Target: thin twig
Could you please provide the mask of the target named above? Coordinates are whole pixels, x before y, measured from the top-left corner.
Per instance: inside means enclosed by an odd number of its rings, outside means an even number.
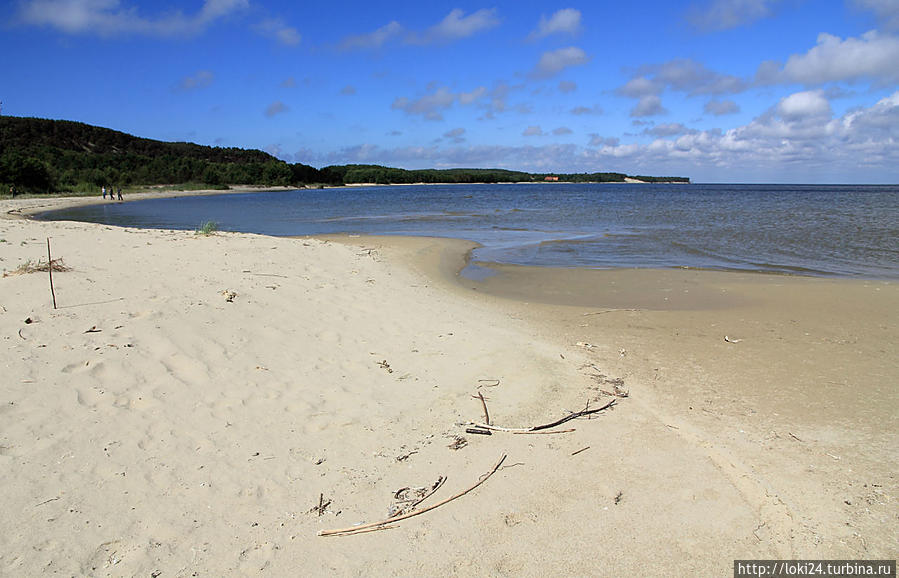
[[[629,309],[611,309],[593,312],[588,312],[583,314],[583,316],[599,315],[607,313],[623,311],[638,311],[640,310],[631,308]]]
[[[535,432],[555,427],[573,419],[580,417],[597,413],[613,406],[617,400],[613,398],[601,407],[593,409],[587,409],[573,413],[552,423],[525,428],[509,428],[474,422],[470,422],[466,425],[474,426],[479,428],[512,433],[522,433]]]
[[[507,456],[504,454],[494,467],[486,474],[479,479],[474,485],[444,500],[422,509],[414,511],[380,521],[347,528],[332,530],[322,530],[317,534],[321,536],[348,535],[390,524],[415,516],[425,513],[436,508],[465,495],[475,489],[482,484],[496,472],[505,460]]]
[[[587,446],[572,453],[571,456],[573,456],[590,449],[590,446]]]
[[[485,399],[482,393],[479,391],[477,396],[480,400],[482,404],[484,415],[486,425],[490,425],[490,418]]]

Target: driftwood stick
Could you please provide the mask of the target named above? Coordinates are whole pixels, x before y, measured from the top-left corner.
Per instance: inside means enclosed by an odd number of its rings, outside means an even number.
[[[483,476],[472,486],[446,499],[424,508],[380,521],[347,528],[332,530],[323,530],[318,533],[319,536],[348,535],[360,532],[369,531],[371,529],[390,524],[415,516],[425,513],[436,508],[465,495],[478,487],[493,475],[503,463],[507,456],[504,454],[501,458],[491,470]]]
[[[57,309],[57,305],[54,291],[52,275],[53,263],[51,255],[50,239],[48,236],[47,240],[48,258],[48,266],[49,280],[54,310]]]
[[[485,423],[489,425],[490,423],[490,418],[485,399],[481,391],[479,391],[477,396],[480,400],[482,404],[485,419]]]
[[[573,413],[552,423],[533,427],[531,430],[536,431],[551,428],[576,418],[596,413],[604,410],[615,404],[616,400],[614,398],[604,405],[595,409],[587,409]]]
[[[516,435],[538,435],[561,434],[570,433],[576,431],[575,427],[570,429],[558,430],[550,430],[530,431],[520,431],[510,432]]]
[[[594,409],[586,409],[578,412],[572,413],[565,417],[548,424],[540,425],[527,428],[509,428],[474,422],[469,422],[467,425],[489,430],[513,433],[529,433],[552,428],[574,419],[584,416],[600,412],[614,405],[618,401],[614,398],[602,406]]]

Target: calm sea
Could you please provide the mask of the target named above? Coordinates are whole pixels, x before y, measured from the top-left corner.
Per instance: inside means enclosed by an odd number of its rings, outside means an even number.
[[[472,255],[475,261],[562,267],[612,268],[625,267],[656,268],[683,267],[825,276],[899,279],[899,186],[795,185],[532,184],[528,185],[425,185],[327,189],[160,199],[74,208],[41,215],[46,219],[73,220],[146,228],[197,229],[205,221],[215,221],[222,230],[283,236],[337,233],[436,236],[470,239],[483,245]]]

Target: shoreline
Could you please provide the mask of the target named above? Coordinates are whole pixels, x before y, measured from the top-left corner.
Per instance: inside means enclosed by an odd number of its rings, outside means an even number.
[[[0,573],[32,574],[49,569],[68,574],[290,573],[302,564],[312,574],[435,574],[720,575],[731,573],[733,559],[888,559],[899,545],[895,532],[899,430],[899,290],[896,283],[683,270],[521,271],[518,276],[471,281],[459,277],[470,242],[414,237],[279,238],[248,234],[134,229],[74,222],[0,219],[0,265],[6,271],[46,255],[45,236],[72,271],[53,275],[60,309],[52,310],[45,272],[0,278],[0,333],[5,341],[0,399],[6,425],[0,432],[0,507],[8,513],[0,537]],[[318,538],[317,531],[383,519],[398,488],[427,487],[447,475],[435,502],[473,484],[505,453],[507,463],[479,488],[450,504],[381,532],[342,538]],[[469,435],[461,424],[484,419],[477,393],[484,394],[493,424],[511,427],[534,426],[616,398],[613,410],[566,423],[575,431],[553,435]],[[571,551],[605,552],[601,561]]]

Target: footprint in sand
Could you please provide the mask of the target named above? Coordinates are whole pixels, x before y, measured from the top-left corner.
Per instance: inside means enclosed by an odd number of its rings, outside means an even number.
[[[64,366],[61,372],[65,374],[74,374],[81,373],[92,370],[95,363],[103,363],[101,362],[94,362],[90,360],[85,360],[87,361],[72,363]]]
[[[268,542],[264,542],[261,544],[256,544],[242,551],[239,555],[239,560],[240,570],[245,573],[253,573],[264,570],[271,565],[272,561],[280,549],[279,545]]]
[[[102,401],[103,401],[104,391],[93,387],[79,387],[75,389],[76,393],[76,400],[78,404],[82,406],[94,408]]]

